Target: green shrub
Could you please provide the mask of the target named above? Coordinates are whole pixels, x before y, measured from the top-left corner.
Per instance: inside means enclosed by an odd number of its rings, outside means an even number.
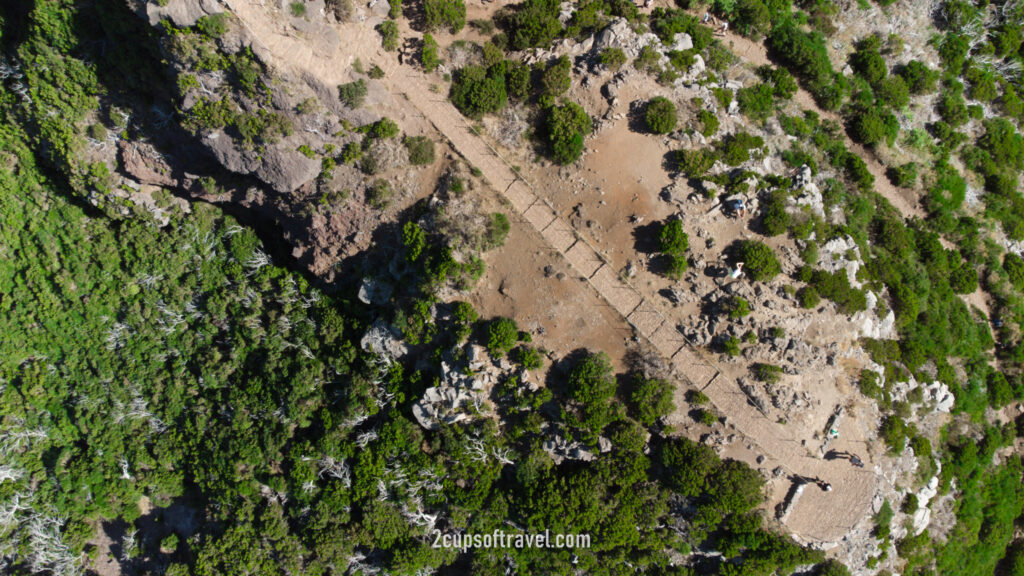
[[[380,35],[382,40],[382,45],[386,51],[394,51],[398,49],[400,39],[398,26],[393,20],[387,20],[377,25],[376,29]]]
[[[568,91],[571,85],[571,63],[568,57],[563,55],[559,58],[550,66],[546,69],[541,78],[542,95],[554,98]]]
[[[773,90],[772,87],[765,83],[760,83],[752,86],[741,88],[737,91],[736,96],[740,111],[749,118],[758,122],[762,122],[768,118],[774,110]]]
[[[946,69],[956,77],[961,73],[970,49],[970,43],[967,37],[963,35],[952,33],[948,33],[942,39],[939,45],[939,55]]]
[[[560,106],[554,106],[549,110],[546,123],[546,128],[548,140],[553,159],[557,164],[566,165],[573,163],[581,156],[583,149],[583,138],[591,131],[591,120],[582,107],[577,104],[570,102]]]
[[[906,188],[912,188],[916,186],[918,175],[918,167],[916,163],[911,162],[898,166],[888,168],[886,172],[888,178],[894,185]]]
[[[949,278],[949,284],[954,293],[959,294],[969,294],[976,291],[979,284],[977,271],[970,264],[965,262],[960,266],[951,271]]]
[[[342,102],[347,106],[351,108],[358,108],[362,106],[368,91],[365,80],[359,79],[355,81],[343,84],[339,86],[339,95]]]
[[[783,372],[781,367],[774,365],[763,363],[757,363],[752,366],[752,373],[757,380],[770,384],[775,384],[779,382]]]
[[[754,136],[741,131],[730,135],[717,143],[716,145],[722,156],[722,160],[727,164],[731,166],[737,166],[750,159],[750,150],[762,148],[764,145],[764,140],[759,136]]]
[[[616,382],[610,360],[604,352],[589,355],[578,363],[570,372],[567,384],[567,391],[570,398],[579,404],[579,410],[572,413],[562,413],[570,425],[580,428],[585,432],[584,439],[591,444],[596,444],[599,432],[617,417],[612,402],[615,394]]]
[[[484,36],[489,36],[495,32],[496,26],[492,20],[484,19],[475,19],[469,22],[470,26]]]
[[[813,270],[809,283],[820,295],[836,303],[840,311],[845,314],[852,314],[865,310],[867,306],[866,293],[862,290],[853,288],[849,282],[848,274],[843,268],[833,273],[822,270]]]
[[[394,192],[390,183],[384,180],[376,180],[367,190],[367,201],[373,207],[379,209],[384,209],[389,205]]]
[[[866,109],[860,109],[851,119],[849,125],[849,133],[852,139],[858,142],[869,146],[884,142],[893,142],[898,131],[898,122],[893,114],[887,111],[874,107]]]
[[[876,97],[886,106],[896,109],[903,109],[909,102],[910,92],[906,83],[902,77],[894,75],[883,80],[876,90]]]
[[[1014,395],[1013,390],[1004,374],[998,371],[992,371],[988,376],[986,385],[991,405],[998,409],[1005,406],[1014,400]]]
[[[433,141],[425,136],[415,136],[404,138],[404,145],[408,150],[410,163],[414,165],[428,165],[433,163],[435,159],[435,146]]]
[[[968,93],[972,99],[984,102],[989,102],[995,100],[998,96],[998,91],[996,83],[996,76],[992,70],[971,66],[964,76],[970,85]]]
[[[1003,261],[1003,268],[1008,275],[1010,283],[1020,291],[1024,291],[1024,259],[1013,253],[1005,253]]]
[[[667,439],[657,455],[665,473],[668,486],[674,491],[684,497],[695,497],[701,495],[708,487],[708,479],[716,473],[721,464],[713,449],[705,444],[692,441],[684,437],[672,437]]]
[[[914,94],[921,94],[930,93],[935,90],[939,76],[938,72],[929,68],[924,64],[917,60],[911,60],[904,66],[898,70],[898,74],[903,78],[910,92]]]
[[[502,357],[512,349],[516,344],[518,340],[519,331],[515,321],[510,318],[504,317],[499,317],[489,323],[488,328],[488,335],[487,348],[491,355],[498,358]]]
[[[793,18],[786,16],[779,19],[769,34],[767,43],[772,53],[778,57],[793,73],[804,81],[806,86],[822,106],[828,109],[836,109],[841,103],[847,87],[845,78],[835,73],[831,66],[824,36],[818,31],[804,32],[797,21]]]
[[[781,272],[781,266],[771,248],[761,242],[750,240],[741,240],[734,243],[733,253],[735,258],[744,263],[744,270],[750,278],[756,281],[769,281]]]
[[[396,122],[386,117],[384,117],[371,125],[367,133],[368,137],[380,140],[395,138],[399,135],[400,129]]]
[[[878,373],[872,370],[865,369],[860,372],[859,388],[865,396],[881,401],[884,399],[884,391],[880,383],[880,377]]]
[[[648,130],[655,134],[666,134],[670,132],[675,128],[677,121],[677,113],[675,105],[668,99],[660,96],[654,98],[648,102],[645,113],[645,119]]]
[[[534,347],[522,345],[514,349],[512,354],[514,361],[521,365],[525,370],[537,370],[543,366],[543,356],[541,352]]]
[[[698,421],[703,424],[707,426],[714,426],[719,420],[718,416],[716,415],[714,411],[707,409],[702,409],[698,411]]]
[[[439,50],[439,46],[437,42],[430,33],[425,33],[423,37],[423,41],[421,49],[421,62],[425,71],[430,72],[434,71],[440,63]]]
[[[784,190],[777,190],[772,192],[764,206],[762,213],[762,224],[765,234],[769,236],[774,236],[785,233],[788,230],[791,223],[791,218],[789,213],[786,209],[786,202],[789,194]]]
[[[424,0],[424,14],[427,31],[432,31],[444,28],[453,34],[458,33],[466,24],[466,8],[463,0]]]
[[[706,109],[701,109],[698,113],[697,117],[701,124],[700,133],[707,138],[713,136],[717,131],[720,125],[718,118],[714,113]]]
[[[426,237],[422,228],[417,223],[409,221],[405,223],[403,227],[402,240],[406,250],[406,259],[409,263],[418,260],[423,251],[426,246]]]
[[[894,455],[902,453],[905,448],[908,437],[917,432],[906,424],[903,419],[895,415],[888,415],[883,420],[880,430],[880,434],[888,447],[890,453]]]
[[[797,293],[797,299],[801,306],[806,309],[811,309],[816,307],[820,303],[821,297],[816,288],[812,286],[808,286],[800,289]]]
[[[735,9],[730,18],[739,33],[755,40],[760,40],[771,28],[772,12],[763,0],[736,0]]]
[[[685,174],[689,178],[698,179],[704,176],[712,167],[715,161],[715,157],[713,153],[706,149],[685,149],[677,151],[677,157],[680,171]]]
[[[953,127],[957,127],[966,123],[968,119],[968,113],[966,104],[962,97],[963,86],[955,82],[945,89],[937,105],[937,108],[943,120]]]
[[[504,75],[506,88],[508,96],[524,102],[529,98],[532,88],[530,67],[516,60],[508,60],[504,62],[505,70]]]
[[[89,125],[86,131],[89,138],[102,142],[106,140],[108,132],[106,128],[103,124],[97,122]]]
[[[789,71],[784,68],[781,68],[765,65],[757,68],[758,75],[771,86],[774,97],[779,99],[786,100],[790,99],[795,95],[798,90],[798,85],[795,79]]]
[[[666,275],[677,281],[687,269],[686,251],[688,250],[688,235],[683,231],[681,219],[671,218],[664,224],[659,232],[659,249],[668,259]]]
[[[997,118],[986,119],[983,123],[985,130],[984,134],[978,139],[978,147],[986,151],[998,169],[1009,169],[1015,172],[1024,168],[1024,138],[1017,132],[1012,123],[1003,118]]]
[[[526,0],[518,5],[512,19],[512,33],[511,40],[513,48],[520,50],[532,47],[545,47],[562,32],[562,26],[558,19],[560,4],[558,0]]]
[[[229,15],[226,11],[221,13],[206,15],[199,18],[196,22],[196,28],[202,34],[212,38],[220,38],[227,30],[227,24],[229,20]]]
[[[295,17],[303,17],[306,13],[306,5],[302,2],[292,2],[289,6],[290,13]]]
[[[495,66],[487,70],[478,66],[467,66],[457,72],[451,87],[450,97],[454,105],[464,114],[472,118],[480,118],[486,113],[496,112],[506,106],[507,100],[503,71],[495,70]]]
[[[734,336],[727,339],[723,342],[723,352],[727,355],[731,357],[737,357],[741,354],[740,341]]]
[[[510,230],[510,222],[505,214],[496,212],[489,215],[486,236],[486,248],[490,249],[502,246]]]
[[[854,53],[850,55],[849,62],[855,72],[873,87],[878,87],[888,74],[888,69],[880,52],[880,41],[877,36],[871,36],[859,42]]]
[[[616,71],[627,62],[627,57],[621,48],[610,47],[612,48],[606,48],[601,51],[599,58],[600,63],[611,70]]]
[[[733,296],[728,299],[725,304],[724,310],[727,314],[729,318],[735,320],[749,315],[751,312],[750,306],[748,301],[742,298]]]
[[[647,379],[638,374],[633,377],[633,386],[630,396],[630,400],[636,420],[645,426],[653,426],[658,419],[668,415],[675,410],[673,399],[673,387],[671,383],[661,379]]]

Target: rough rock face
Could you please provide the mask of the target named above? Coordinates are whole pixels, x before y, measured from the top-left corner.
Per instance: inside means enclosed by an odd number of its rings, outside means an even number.
[[[623,17],[614,21],[596,36],[593,48],[598,52],[606,48],[620,48],[630,59],[636,58],[645,46],[660,43],[659,37],[652,33],[637,34]]]
[[[268,149],[262,157],[261,162],[254,174],[277,192],[287,193],[297,189],[316,178],[321,171],[321,162],[315,159],[309,158],[297,151],[283,149],[278,147]]]
[[[162,6],[156,2],[147,2],[144,7],[146,17],[151,25],[158,25],[163,19],[170,19],[177,27],[192,27],[203,16],[223,12],[224,10],[216,0],[174,0]]]
[[[142,184],[158,186],[180,186],[179,180],[173,176],[173,171],[160,152],[155,149],[151,144],[143,142],[133,142],[121,139],[118,143],[118,153],[122,168],[137,181]]]
[[[366,332],[360,342],[361,348],[365,351],[389,356],[391,358],[398,358],[404,356],[408,350],[404,343],[387,324],[383,319],[378,319],[374,323]]]

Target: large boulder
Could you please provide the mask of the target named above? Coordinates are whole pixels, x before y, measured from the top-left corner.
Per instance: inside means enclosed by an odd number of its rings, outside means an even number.
[[[262,157],[262,162],[255,173],[258,178],[280,193],[288,193],[293,191],[316,178],[321,170],[321,162],[314,158],[310,158],[295,150],[284,150],[279,147],[266,150]]]
[[[192,27],[202,16],[223,12],[224,10],[216,0],[172,0],[162,6],[156,2],[146,2],[144,9],[150,25],[158,25],[162,20],[169,19],[176,27]]]
[[[624,18],[618,18],[610,24],[597,35],[592,48],[598,52],[607,48],[620,48],[630,58],[636,58],[644,47],[650,45],[659,46],[660,42],[657,36],[651,33],[637,34]]]

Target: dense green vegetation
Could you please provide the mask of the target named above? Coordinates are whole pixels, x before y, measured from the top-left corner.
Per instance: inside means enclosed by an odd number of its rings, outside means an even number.
[[[153,565],[166,574],[372,573],[416,574],[440,569],[502,575],[511,561],[523,573],[633,573],[686,574],[689,570],[673,565],[668,552],[715,546],[725,552],[711,563],[721,573],[755,565],[781,573],[823,558],[764,528],[750,511],[761,501],[763,480],[746,465],[708,455],[689,471],[706,489],[678,491],[674,468],[644,454],[645,435],[672,407],[670,381],[630,374],[629,410],[619,398],[618,378],[607,356],[596,352],[565,360],[564,386],[531,390],[508,372],[496,386],[498,419],[474,414],[464,422],[425,431],[410,416],[411,407],[441,375],[441,360],[468,372],[465,345],[472,340],[535,370],[544,360],[510,319],[482,322],[466,302],[441,302],[437,293],[468,288],[483,269],[475,251],[503,243],[511,225],[503,214],[490,214],[477,237],[459,238],[439,211],[424,202],[409,208],[394,236],[361,257],[368,273],[382,274],[374,262],[394,261],[403,281],[384,306],[362,305],[348,283],[324,292],[301,274],[275,265],[255,232],[212,206],[194,202],[186,214],[168,204],[163,227],[145,211],[118,211],[118,219],[79,200],[77,168],[85,117],[97,112],[97,98],[75,100],[73,113],[47,133],[30,120],[50,109],[29,107],[6,87],[0,94],[0,210],[5,224],[0,231],[0,330],[0,441],[5,456],[0,501],[5,512],[0,553],[15,573],[80,573],[83,562],[108,553],[95,547],[100,530],[115,538],[112,547],[125,572],[146,573]],[[30,79],[39,94],[55,93],[58,81],[71,98],[87,85],[97,95],[102,86],[92,69],[70,55],[77,5],[58,2],[38,4],[22,58],[48,52],[51,75]],[[591,534],[593,545],[585,550],[431,548],[434,528],[454,532],[561,532]],[[587,462],[569,460],[558,465],[538,446],[548,435],[542,423],[590,445],[600,436],[612,438],[614,449]],[[390,324],[414,351],[399,359],[361,339],[380,320]],[[386,118],[361,128],[365,139],[341,154],[354,162],[369,142],[398,138],[399,126]],[[583,111],[565,104],[553,144],[590,127]],[[403,141],[418,163],[433,157],[431,141],[409,136]],[[358,106],[362,90],[358,81],[340,92]],[[368,187],[374,203],[386,201],[386,182]],[[694,505],[674,512],[669,499],[680,497]],[[650,441],[657,446],[679,443],[657,434]],[[561,408],[553,413],[537,410],[549,401]],[[79,74],[73,81],[58,74],[70,68]],[[62,142],[65,155],[44,153]],[[122,6],[116,17],[136,22]],[[206,23],[208,33],[220,33],[218,23]]]
[[[440,360],[469,375],[464,345],[476,343],[530,371],[545,367],[544,355],[510,319],[481,320],[467,303],[442,301],[437,294],[468,289],[484,270],[479,251],[502,245],[511,225],[503,214],[491,214],[473,239],[457,238],[438,225],[443,216],[420,204],[403,213],[393,241],[360,258],[403,266],[401,286],[386,307],[362,306],[346,284],[323,293],[300,274],[274,265],[254,232],[210,206],[195,204],[188,215],[171,208],[164,190],[154,195],[171,216],[163,228],[112,185],[111,166],[91,159],[84,140],[148,139],[150,110],[176,110],[168,95],[198,94],[195,74],[165,79],[165,57],[225,79],[224,88],[168,119],[196,135],[220,128],[255,152],[299,128],[263,107],[273,89],[252,51],[221,55],[216,43],[233,25],[229,17],[206,16],[191,29],[162,26],[163,39],[114,0],[80,3],[63,0],[1,8],[5,75],[0,97],[0,239],[0,440],[5,457],[0,510],[13,510],[0,550],[16,572],[73,572],[101,528],[149,530],[123,548],[133,565],[156,564],[175,574],[453,571],[500,575],[512,564],[522,573],[690,574],[671,563],[669,551],[714,550],[724,554],[695,568],[698,573],[782,574],[822,558],[761,526],[762,479],[749,468],[662,429],[675,383],[636,372],[618,375],[605,354],[588,352],[559,361],[538,390],[507,373],[495,386],[497,416],[425,431],[411,418],[411,407],[440,376]],[[1024,547],[1012,539],[1024,502],[1019,457],[994,456],[1018,431],[992,423],[989,410],[1024,398],[1024,261],[994,239],[1024,240],[1022,103],[1014,70],[1021,62],[1023,9],[1013,3],[944,1],[934,41],[943,69],[905,60],[899,37],[866,36],[849,56],[850,78],[836,71],[829,59],[834,2],[713,1],[711,10],[747,37],[766,39],[780,68],[758,68],[759,81],[737,90],[712,91],[723,109],[734,99],[748,120],[767,122],[796,91],[794,77],[843,122],[820,121],[814,113],[778,118],[795,145],[781,154],[788,164],[834,175],[822,188],[824,206],[841,210],[841,220],[787,212],[790,180],[740,170],[709,176],[716,160],[736,168],[770,151],[760,137],[732,129],[708,147],[677,152],[680,171],[734,193],[762,194],[761,232],[797,239],[804,262],[785,287],[803,307],[833,306],[845,315],[865,311],[876,296],[879,316],[893,310],[899,339],[862,343],[883,371],[863,373],[859,387],[884,410],[880,433],[892,452],[914,450],[923,482],[941,460],[940,493],[955,491],[957,525],[941,541],[926,532],[894,542],[906,575],[1019,573]],[[667,66],[647,47],[633,65],[669,85],[702,54],[713,78],[734,58],[695,17],[681,10],[657,8],[646,19],[625,1],[579,3],[564,27],[553,0],[526,0],[473,27],[492,38],[480,50],[481,62],[453,72],[450,98],[471,119],[502,111],[509,99],[531,105],[533,143],[560,165],[579,159],[592,123],[582,106],[562,100],[573,82],[567,57],[533,67],[506,59],[504,49],[546,48],[556,37],[585,37],[617,15],[671,43],[680,31],[692,36],[694,49],[669,53]],[[482,532],[508,526],[592,533],[598,546],[587,550],[440,551],[430,547],[430,528]],[[907,221],[878,195],[866,163],[844,145],[841,132],[875,150],[900,144],[912,158],[885,171],[893,184],[922,193],[926,217]],[[907,421],[922,399],[894,400],[894,385],[912,376],[919,382],[941,381],[955,394],[954,425],[930,438]],[[783,270],[771,247],[744,239],[727,252],[756,281],[779,279]],[[817,267],[817,245],[848,235],[865,263],[855,279]],[[370,143],[399,137],[400,127],[386,119],[360,128],[366,139],[346,145],[338,159],[377,174]],[[401,359],[363,350],[358,340],[382,317],[413,350]],[[594,450],[607,437],[613,448],[591,460],[556,463],[539,447],[554,432]],[[429,0],[422,5],[426,29],[458,32],[466,23],[462,0]],[[661,228],[658,240],[674,279],[686,269],[687,236],[674,218]],[[677,129],[674,105],[655,99],[643,118],[659,135]],[[934,93],[939,121],[911,132],[913,98]],[[433,142],[421,137],[402,138],[414,166],[435,162]],[[363,105],[368,87],[360,78],[338,88],[341,101],[352,109]],[[396,196],[391,182],[367,181],[367,201],[382,209]],[[164,522],[167,505],[186,507],[197,520],[188,532]],[[719,119],[700,102],[692,128],[712,138]],[[440,46],[425,33],[419,59],[428,72],[440,64]],[[389,19],[378,27],[385,49],[399,48],[399,26]],[[746,299],[724,300],[726,314],[737,321],[751,313]],[[959,297],[982,289],[990,308],[987,316]],[[612,70],[626,64],[623,51],[606,50],[599,61]],[[753,377],[776,382],[781,368],[757,363]],[[889,543],[891,506],[878,516],[878,537]],[[965,208],[968,186],[985,188],[978,208]],[[328,7],[344,20],[352,4],[334,0]],[[843,574],[844,567],[819,563],[814,574]],[[145,500],[157,507],[148,521],[138,521]],[[708,407],[697,418],[714,426],[719,417]],[[725,341],[726,353],[740,354],[740,340]],[[392,0],[389,16],[400,17],[404,4]],[[288,4],[295,17],[305,17],[305,4]],[[917,506],[909,497],[895,508],[910,512]]]

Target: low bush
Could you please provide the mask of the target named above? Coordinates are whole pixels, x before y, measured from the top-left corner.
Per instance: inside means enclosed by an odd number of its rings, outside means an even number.
[[[453,103],[462,113],[471,118],[480,118],[486,113],[496,112],[506,106],[507,98],[503,70],[488,69],[478,66],[468,66],[457,71],[451,87],[450,96]]]
[[[929,68],[923,63],[917,60],[911,60],[904,66],[900,68],[897,72],[904,80],[910,92],[914,94],[923,94],[935,91],[939,77],[938,71]]]
[[[645,113],[645,119],[648,130],[655,134],[666,134],[670,132],[675,128],[677,121],[677,112],[674,104],[666,98],[658,96],[648,102]]]
[[[663,225],[659,233],[659,250],[668,258],[666,274],[671,279],[678,280],[687,269],[686,251],[688,250],[688,235],[683,231],[681,219],[672,218]]]
[[[713,136],[717,131],[719,129],[720,123],[717,116],[709,110],[705,109],[701,109],[698,113],[697,117],[701,127],[699,131],[701,134],[707,138]]]
[[[612,48],[606,48],[601,51],[599,58],[600,63],[605,66],[614,71],[619,69],[627,62],[627,57],[621,48],[610,47]]]
[[[571,85],[571,63],[568,57],[563,55],[545,70],[541,78],[541,90],[542,96],[553,98],[563,94],[568,91]]]
[[[761,83],[748,87],[740,88],[735,95],[741,112],[750,119],[761,122],[767,119],[774,111],[773,89],[767,83]]]
[[[758,241],[750,240],[738,240],[733,245],[732,252],[735,259],[744,263],[744,270],[749,277],[756,281],[769,281],[781,272],[781,265],[770,247]]]
[[[388,181],[382,180],[377,180],[367,189],[367,201],[373,207],[379,209],[384,209],[389,205],[393,194],[393,190],[391,185]]]
[[[653,426],[658,419],[668,415],[676,409],[673,400],[674,387],[668,381],[660,379],[648,379],[638,374],[633,377],[633,386],[630,396],[630,401],[636,420],[645,426]]]
[[[355,81],[343,84],[339,86],[339,96],[342,102],[347,106],[351,108],[358,108],[362,106],[368,91],[365,80],[359,79]]]
[[[752,373],[757,380],[770,384],[775,384],[779,382],[783,372],[781,367],[775,365],[763,363],[757,363],[752,366]]]
[[[397,24],[391,20],[386,20],[377,25],[376,29],[380,35],[384,49],[388,51],[396,51],[399,46],[400,36]]]
[[[737,132],[725,138],[717,143],[716,147],[721,154],[723,162],[731,166],[736,166],[750,160],[750,151],[764,147],[764,140],[759,136],[754,136],[744,132]]]
[[[424,0],[423,6],[425,22],[428,31],[445,29],[454,34],[459,32],[466,24],[466,8],[463,0]]]
[[[409,153],[409,162],[414,165],[428,165],[433,163],[435,159],[435,146],[433,141],[425,136],[405,137],[404,143]]]
[[[906,188],[912,188],[916,185],[918,178],[918,167],[916,163],[911,162],[898,166],[889,167],[886,172],[887,177],[894,185]]]
[[[565,165],[573,163],[581,156],[583,148],[583,139],[591,131],[591,120],[582,107],[577,104],[570,102],[560,106],[554,106],[549,110],[546,123],[546,129],[553,160],[558,164]]]
[[[425,71],[430,72],[434,71],[440,63],[439,46],[437,42],[430,33],[426,33],[423,37],[423,42],[421,48],[421,62]]]
[[[679,166],[679,170],[689,178],[699,179],[705,175],[712,167],[715,161],[715,156],[711,151],[703,148],[697,149],[685,149],[677,151],[677,159]]]
[[[495,319],[488,324],[488,333],[487,348],[491,355],[498,358],[502,357],[506,354],[515,346],[518,341],[519,330],[514,320],[506,317],[500,317]]]
[[[812,286],[806,286],[797,291],[797,297],[798,301],[803,308],[808,309],[814,308],[821,302],[821,297],[816,288]]]

